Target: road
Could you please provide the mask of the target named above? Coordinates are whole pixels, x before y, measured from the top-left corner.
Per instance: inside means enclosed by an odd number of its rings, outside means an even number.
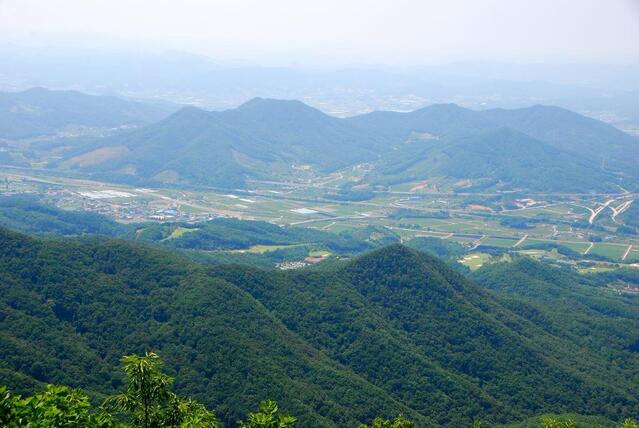
[[[610,206],[611,210],[613,211],[613,215],[611,217],[614,222],[618,224],[620,224],[619,223],[616,218],[617,216],[627,210],[634,201],[633,199],[626,201],[621,204],[617,207]]]
[[[529,235],[527,234],[525,234],[517,243],[513,245],[513,248],[518,247],[520,245],[527,239]]]
[[[474,242],[473,247],[470,248],[470,251],[472,251],[476,249],[480,246],[482,242],[486,237],[486,235],[482,235],[478,240]]]
[[[621,260],[624,261],[625,261],[625,260],[629,254],[633,247],[633,245],[629,245],[629,246],[623,256]]]
[[[594,243],[590,243],[589,247],[584,251],[583,255],[587,255],[592,249],[594,245]]]
[[[597,216],[607,207],[613,202],[616,200],[614,199],[609,199],[601,206],[594,210],[591,210],[591,215],[588,221],[589,221],[590,224],[593,224]]]

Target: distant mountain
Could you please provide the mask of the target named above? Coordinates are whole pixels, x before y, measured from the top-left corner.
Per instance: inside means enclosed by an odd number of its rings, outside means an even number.
[[[639,139],[626,134],[609,125],[557,107],[542,106],[513,110],[498,109],[485,111],[473,111],[454,105],[435,105],[408,113],[377,112],[348,119],[357,125],[384,137],[394,145],[395,150],[382,156],[367,180],[375,184],[392,184],[421,180],[433,177],[474,180],[474,189],[495,187],[563,191],[618,190],[619,173],[625,174],[631,186],[636,185],[639,169],[633,159],[639,158]]]
[[[636,175],[638,171],[637,162],[639,158],[639,139],[631,136],[610,125],[559,107],[537,105],[532,107],[511,110],[499,109],[489,110],[481,112],[483,116],[502,126],[512,128],[527,134],[532,137],[548,142],[558,149],[573,153],[597,163],[612,171],[623,169]]]
[[[473,186],[470,190],[489,189],[525,189],[537,191],[551,190],[566,192],[580,192],[586,190],[620,191],[614,184],[620,180],[614,174],[601,170],[600,166],[586,157],[561,150],[548,143],[531,137],[511,128],[499,128],[454,139],[419,142],[404,146],[380,161],[377,168],[369,175],[368,180],[374,184],[382,184],[418,181],[428,177],[443,177],[460,181],[469,180]]]
[[[119,356],[151,349],[164,356],[168,372],[177,375],[176,390],[213,407],[229,427],[253,403],[269,396],[300,418],[300,426],[319,427],[355,426],[378,414],[404,413],[420,426],[467,426],[477,419],[491,423],[510,422],[545,412],[575,412],[613,417],[637,416],[636,353],[629,348],[638,332],[636,303],[575,280],[572,276],[541,269],[535,274],[526,264],[513,264],[511,273],[498,269],[477,276],[487,291],[439,260],[396,244],[326,268],[291,271],[268,271],[236,265],[207,268],[171,254],[120,241],[97,239],[36,239],[0,228],[0,382],[19,392],[28,392],[49,381],[83,387],[98,397],[120,388]],[[497,286],[505,276],[527,281],[540,299],[552,297],[550,278],[560,277],[561,294],[545,308]],[[525,290],[527,282],[513,284]],[[610,337],[600,335],[609,329]]]
[[[75,153],[66,159],[63,165],[105,179],[123,180],[138,183],[165,183],[214,186],[227,188],[244,187],[248,178],[286,180],[310,170],[326,173],[363,162],[370,162],[374,168],[365,181],[385,185],[442,177],[471,182],[482,188],[521,189],[567,191],[601,191],[618,190],[617,184],[633,187],[639,171],[632,159],[639,155],[639,140],[603,123],[560,108],[543,106],[514,110],[473,111],[453,104],[435,105],[408,113],[377,112],[345,119],[329,116],[298,101],[254,99],[236,109],[219,112],[210,112],[190,107],[184,109],[156,124],[99,141],[91,150]]]
[[[63,91],[34,88],[21,92],[0,92],[0,139],[13,139],[28,138],[49,135],[64,131],[70,131],[82,128],[109,128],[147,124],[157,121],[174,111],[173,106],[166,104],[154,104],[131,101],[109,96],[93,96],[74,91]]]
[[[287,101],[254,99],[236,109],[222,112],[209,112],[189,106],[158,123],[135,131],[107,139],[92,151],[68,159],[67,164],[87,167],[92,171],[130,180],[209,185],[224,187],[243,187],[247,177],[272,179],[279,176],[289,176],[297,169],[308,165],[322,172],[329,172],[363,160],[376,159],[375,151],[381,144],[375,136],[350,126],[348,122],[325,114],[298,101]]]

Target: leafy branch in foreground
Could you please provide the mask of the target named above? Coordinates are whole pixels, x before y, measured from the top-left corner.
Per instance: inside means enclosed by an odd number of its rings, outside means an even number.
[[[108,398],[102,407],[117,411],[129,416],[134,426],[143,428],[158,427],[171,427],[182,428],[201,427],[206,428],[219,426],[218,422],[213,413],[209,411],[202,405],[189,399],[182,399],[169,390],[173,384],[173,379],[161,372],[161,362],[159,356],[154,353],[146,353],[145,356],[132,355],[123,357],[123,367],[128,379],[127,391]]]
[[[280,414],[278,410],[278,406],[276,402],[272,400],[267,400],[260,403],[258,412],[247,414],[247,422],[242,421],[238,421],[240,428],[290,428],[294,426],[297,420],[296,417]]]
[[[411,421],[407,419],[402,415],[398,415],[394,420],[385,419],[380,417],[375,418],[370,426],[363,424],[358,428],[415,428],[415,424]]]
[[[172,392],[173,379],[161,372],[161,360],[157,354],[147,352],[144,356],[132,355],[123,357],[123,367],[128,379],[126,391],[108,398],[100,409],[94,410],[87,395],[80,390],[64,386],[48,385],[44,390],[26,398],[11,394],[6,387],[0,386],[0,426],[11,428],[46,428],[53,427],[76,428],[216,428],[221,426],[214,414],[203,405],[190,399],[181,398]],[[279,413],[277,402],[270,400],[260,402],[258,411],[247,415],[246,421],[237,421],[239,428],[293,428],[297,421],[296,417]],[[393,419],[375,418],[370,425],[363,424],[358,428],[416,428],[415,423],[400,415]],[[546,416],[541,418],[540,428],[581,428],[574,420]],[[639,423],[627,418],[618,428],[639,428]],[[483,424],[476,420],[472,428],[482,428]],[[116,412],[115,416],[108,412]]]
[[[109,414],[103,413],[90,413],[91,406],[88,396],[79,390],[64,386],[48,385],[45,390],[25,398],[13,395],[4,387],[0,387],[0,426],[13,428],[22,427],[36,428],[55,427],[65,427],[108,428],[117,426]]]

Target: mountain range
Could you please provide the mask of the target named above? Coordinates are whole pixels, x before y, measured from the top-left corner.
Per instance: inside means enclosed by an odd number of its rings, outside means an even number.
[[[111,96],[94,96],[75,91],[50,90],[43,88],[34,88],[21,92],[0,92],[0,140],[4,139],[8,140],[48,136],[65,131],[73,131],[82,128],[114,128],[138,126],[155,122],[174,112],[174,107],[167,103],[150,103],[133,101]]]
[[[215,113],[188,106],[157,123],[96,141],[92,145],[79,147],[59,165],[100,178],[141,183],[194,185],[228,188],[245,187],[248,179],[289,179],[309,171],[328,173],[362,163],[371,163],[372,170],[361,183],[382,186],[444,177],[471,187],[510,190],[517,189],[580,192],[619,190],[619,185],[635,188],[639,172],[633,159],[639,158],[639,140],[609,125],[557,107],[537,106],[513,110],[501,109],[474,111],[452,104],[434,105],[408,113],[378,112],[342,119],[327,115],[298,101],[254,99],[235,109]]]
[[[637,381],[639,314],[634,297],[614,295],[599,286],[596,274],[586,279],[566,268],[556,268],[525,259],[490,266],[467,278],[440,260],[397,244],[349,260],[297,271],[262,270],[240,265],[206,267],[172,254],[133,243],[94,237],[38,239],[0,228],[0,383],[25,394],[49,382],[82,387],[97,399],[121,387],[123,380],[118,369],[120,355],[154,350],[164,357],[167,371],[176,377],[175,389],[212,407],[230,427],[251,404],[267,397],[278,400],[283,409],[298,416],[302,427],[356,426],[374,415],[405,414],[420,426],[469,426],[475,419],[497,424],[516,421],[544,412],[598,414],[614,420],[637,415]]]

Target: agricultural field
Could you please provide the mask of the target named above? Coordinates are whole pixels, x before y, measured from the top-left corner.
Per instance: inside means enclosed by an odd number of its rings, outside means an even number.
[[[334,233],[349,233],[370,225],[384,227],[405,241],[421,236],[437,237],[461,244],[473,255],[487,247],[504,252],[515,251],[519,252],[543,250],[543,256],[575,261],[590,258],[630,264],[639,262],[639,236],[619,234],[619,219],[612,219],[613,211],[603,203],[613,198],[612,206],[621,206],[639,195],[625,193],[606,195],[529,194],[513,196],[502,194],[466,194],[447,191],[442,181],[435,186],[423,186],[418,183],[372,192],[370,199],[356,201],[332,200],[329,196],[356,179],[361,171],[346,171],[290,183],[250,182],[250,188],[230,190],[198,189],[146,188],[81,179],[34,170],[2,169],[0,173],[0,180],[6,183],[5,193],[35,193],[61,208],[96,212],[110,216],[121,222],[176,221],[194,223],[217,217],[233,217],[246,220],[261,220],[280,225],[308,227]],[[246,250],[255,254],[281,249],[277,246],[257,246]],[[177,238],[193,229],[177,227],[166,240]],[[489,262],[483,255],[464,262],[472,266]],[[568,249],[570,253],[554,250],[558,246]],[[436,193],[435,188],[444,190]],[[629,245],[635,246],[628,252]]]

